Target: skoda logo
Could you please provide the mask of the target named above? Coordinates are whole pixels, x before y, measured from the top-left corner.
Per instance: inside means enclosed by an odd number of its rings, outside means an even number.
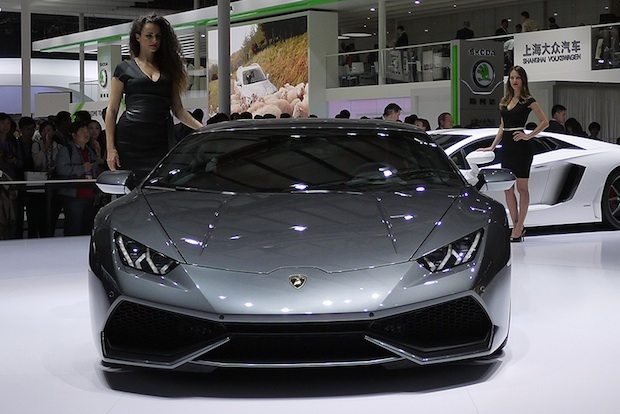
[[[98,82],[99,80],[99,85],[103,88],[105,88],[107,86],[108,80],[107,70],[105,69],[101,69],[99,73],[99,77]]]
[[[495,76],[495,72],[492,65],[487,61],[479,61],[474,65],[473,70],[473,77],[475,82],[478,87],[482,88],[486,88],[492,84]]]
[[[302,274],[294,274],[289,276],[289,281],[292,286],[297,289],[299,289],[303,287],[307,279],[307,276]]]

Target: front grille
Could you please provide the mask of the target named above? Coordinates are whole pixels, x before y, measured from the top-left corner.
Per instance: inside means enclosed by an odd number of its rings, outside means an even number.
[[[293,364],[360,361],[368,361],[395,357],[393,353],[372,344],[364,339],[364,333],[343,333],[341,334],[313,334],[303,335],[299,334],[285,335],[264,334],[260,335],[237,335],[232,337],[231,341],[222,346],[202,355],[198,360],[231,364],[240,363],[271,364]]]
[[[493,326],[486,313],[479,303],[470,296],[458,299],[375,321],[371,324],[370,331],[387,341],[396,342],[408,348],[424,352],[432,352],[437,350],[474,345],[488,341]]]
[[[115,308],[106,325],[104,332],[106,355],[111,358],[130,359],[136,357],[165,363],[174,361],[219,339],[225,330],[221,324],[202,319],[167,311],[130,302],[124,301]]]
[[[199,360],[223,363],[285,364],[366,361],[394,357],[394,354],[366,340],[368,336],[402,348],[420,356],[432,356],[438,352],[459,349],[455,352],[471,352],[485,350],[492,334],[492,325],[482,306],[471,296],[372,321],[335,322],[259,323],[220,323],[125,301],[115,308],[106,325],[104,333],[105,354],[109,358],[125,360],[149,360],[159,363],[169,363],[190,354],[224,338],[230,341],[200,356]]]

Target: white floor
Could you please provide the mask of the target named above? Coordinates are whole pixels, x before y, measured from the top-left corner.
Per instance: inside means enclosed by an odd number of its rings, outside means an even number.
[[[505,354],[499,361],[393,371],[380,368],[309,370],[226,370],[208,374],[193,374],[149,372],[106,372],[99,364],[90,329],[86,276],[88,239],[84,237],[0,242],[0,414],[29,413],[95,414],[102,413],[270,413],[456,413],[463,414],[596,413],[620,413],[620,231],[527,237],[525,243],[513,245],[513,308],[511,336]]]

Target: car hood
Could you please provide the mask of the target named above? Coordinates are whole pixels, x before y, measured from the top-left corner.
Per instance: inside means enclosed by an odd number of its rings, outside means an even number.
[[[282,268],[315,267],[328,273],[388,265],[408,261],[459,195],[458,189],[442,187],[423,191],[363,194],[355,193],[238,194],[211,194],[182,191],[172,193],[146,190],[144,195],[151,209],[187,263],[207,267],[254,273],[269,273]]]

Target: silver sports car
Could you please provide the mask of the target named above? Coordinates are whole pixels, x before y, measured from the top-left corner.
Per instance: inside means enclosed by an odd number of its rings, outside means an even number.
[[[391,121],[315,120],[238,121],[215,124],[184,138],[139,185],[132,185],[132,174],[126,171],[104,172],[97,184],[108,193],[126,194],[100,210],[91,239],[89,279],[93,328],[104,364],[175,369],[230,367],[320,367],[402,363],[429,364],[492,356],[507,343],[510,317],[510,247],[507,217],[502,205],[479,192],[479,187],[491,190],[512,185],[515,179],[506,169],[483,170],[475,187],[467,182],[443,150],[418,129]]]

